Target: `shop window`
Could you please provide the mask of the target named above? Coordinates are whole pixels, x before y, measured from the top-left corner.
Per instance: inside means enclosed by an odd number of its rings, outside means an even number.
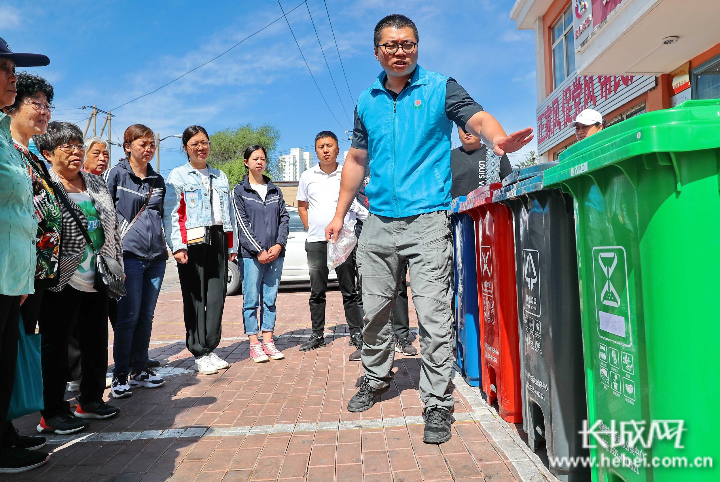
[[[720,98],[720,55],[710,60],[693,69],[691,82],[692,88],[692,99],[716,99]]]
[[[575,54],[573,30],[573,25],[572,10],[569,6],[565,11],[551,28],[552,36],[552,48],[554,88],[556,88],[569,76],[575,71]]]
[[[645,101],[641,103],[636,105],[625,111],[614,118],[605,120],[605,127],[609,127],[618,123],[646,112],[646,106]]]

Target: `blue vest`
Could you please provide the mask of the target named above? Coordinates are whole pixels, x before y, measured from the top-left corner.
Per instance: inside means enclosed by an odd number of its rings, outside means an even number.
[[[450,164],[452,122],[447,118],[445,110],[447,77],[424,69],[417,65],[410,84],[403,90],[395,102],[384,86],[385,72],[381,74],[370,88],[360,94],[357,104],[358,115],[368,132],[368,147],[370,180],[365,191],[369,201],[369,209],[373,214],[396,218],[449,209],[452,178]]]

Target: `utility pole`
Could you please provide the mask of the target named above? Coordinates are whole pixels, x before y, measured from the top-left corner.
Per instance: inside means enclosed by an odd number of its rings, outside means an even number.
[[[104,133],[106,124],[108,127],[107,137],[108,147],[108,152],[110,159],[109,168],[112,162],[111,151],[112,140],[111,139],[112,126],[111,128],[112,120],[112,113],[101,109],[98,109],[96,105],[91,106],[83,106],[81,109],[92,108],[92,110],[84,131],[83,135],[86,139],[91,121],[93,124],[93,137],[97,137],[97,117],[98,113],[106,114],[106,116],[100,132],[99,137],[102,137]]]
[[[96,130],[96,125],[97,107],[93,104],[92,109],[92,110],[85,129],[83,135],[83,137],[87,137],[87,133],[91,122],[95,120],[95,125],[94,130]],[[82,109],[84,109],[88,107],[89,106],[83,106]]]
[[[160,139],[159,134],[155,133],[156,151],[156,172],[159,173],[160,171],[160,145],[162,141],[166,139],[171,137],[182,138],[182,135],[171,135],[161,138]]]
[[[160,171],[160,141],[159,134],[155,133],[156,153],[156,172],[159,173]]]
[[[111,135],[111,123],[112,115],[110,110],[107,114],[108,130],[108,158],[109,156],[108,163],[108,168],[111,166],[112,162],[111,148],[112,144]]]

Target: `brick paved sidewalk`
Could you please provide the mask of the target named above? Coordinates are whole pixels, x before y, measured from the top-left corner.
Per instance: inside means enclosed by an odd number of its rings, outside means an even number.
[[[249,357],[249,344],[243,333],[240,295],[227,300],[223,326],[223,341],[216,353],[233,364],[229,369],[213,376],[202,376],[190,370],[194,360],[185,348],[180,293],[171,285],[171,290],[160,294],[150,354],[165,363],[160,372],[168,384],[158,389],[135,389],[131,398],[111,401],[123,410],[117,418],[92,422],[88,432],[53,438],[46,448],[53,452],[49,463],[37,470],[0,480],[82,481],[89,480],[147,481],[274,480],[320,481],[555,480],[521,440],[515,427],[502,422],[477,391],[456,377],[453,439],[440,447],[422,443],[423,424],[421,403],[418,397],[419,358],[396,355],[395,378],[390,389],[372,409],[363,413],[348,413],[345,407],[357,388],[363,370],[359,363],[346,360],[351,351],[339,291],[329,292],[326,324],[328,346],[305,354],[297,348],[311,333],[307,292],[282,290],[278,298],[277,345],[287,358],[256,365]],[[34,432],[40,416],[34,413],[15,422],[22,435]],[[412,326],[417,324],[411,307]]]

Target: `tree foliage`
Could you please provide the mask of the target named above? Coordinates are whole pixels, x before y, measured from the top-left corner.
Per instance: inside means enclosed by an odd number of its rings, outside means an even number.
[[[521,161],[518,165],[518,169],[522,169],[528,167],[538,164],[539,160],[539,159],[535,151],[530,151],[528,155],[525,160]]]
[[[221,169],[228,177],[231,186],[240,183],[247,172],[243,159],[243,155],[246,148],[251,145],[258,144],[266,148],[268,155],[268,163],[265,174],[272,178],[277,174],[277,160],[272,158],[271,154],[275,149],[280,138],[280,133],[273,125],[263,125],[255,128],[250,124],[240,125],[240,126],[219,131],[210,135],[210,139],[212,147],[208,161],[212,166]]]

